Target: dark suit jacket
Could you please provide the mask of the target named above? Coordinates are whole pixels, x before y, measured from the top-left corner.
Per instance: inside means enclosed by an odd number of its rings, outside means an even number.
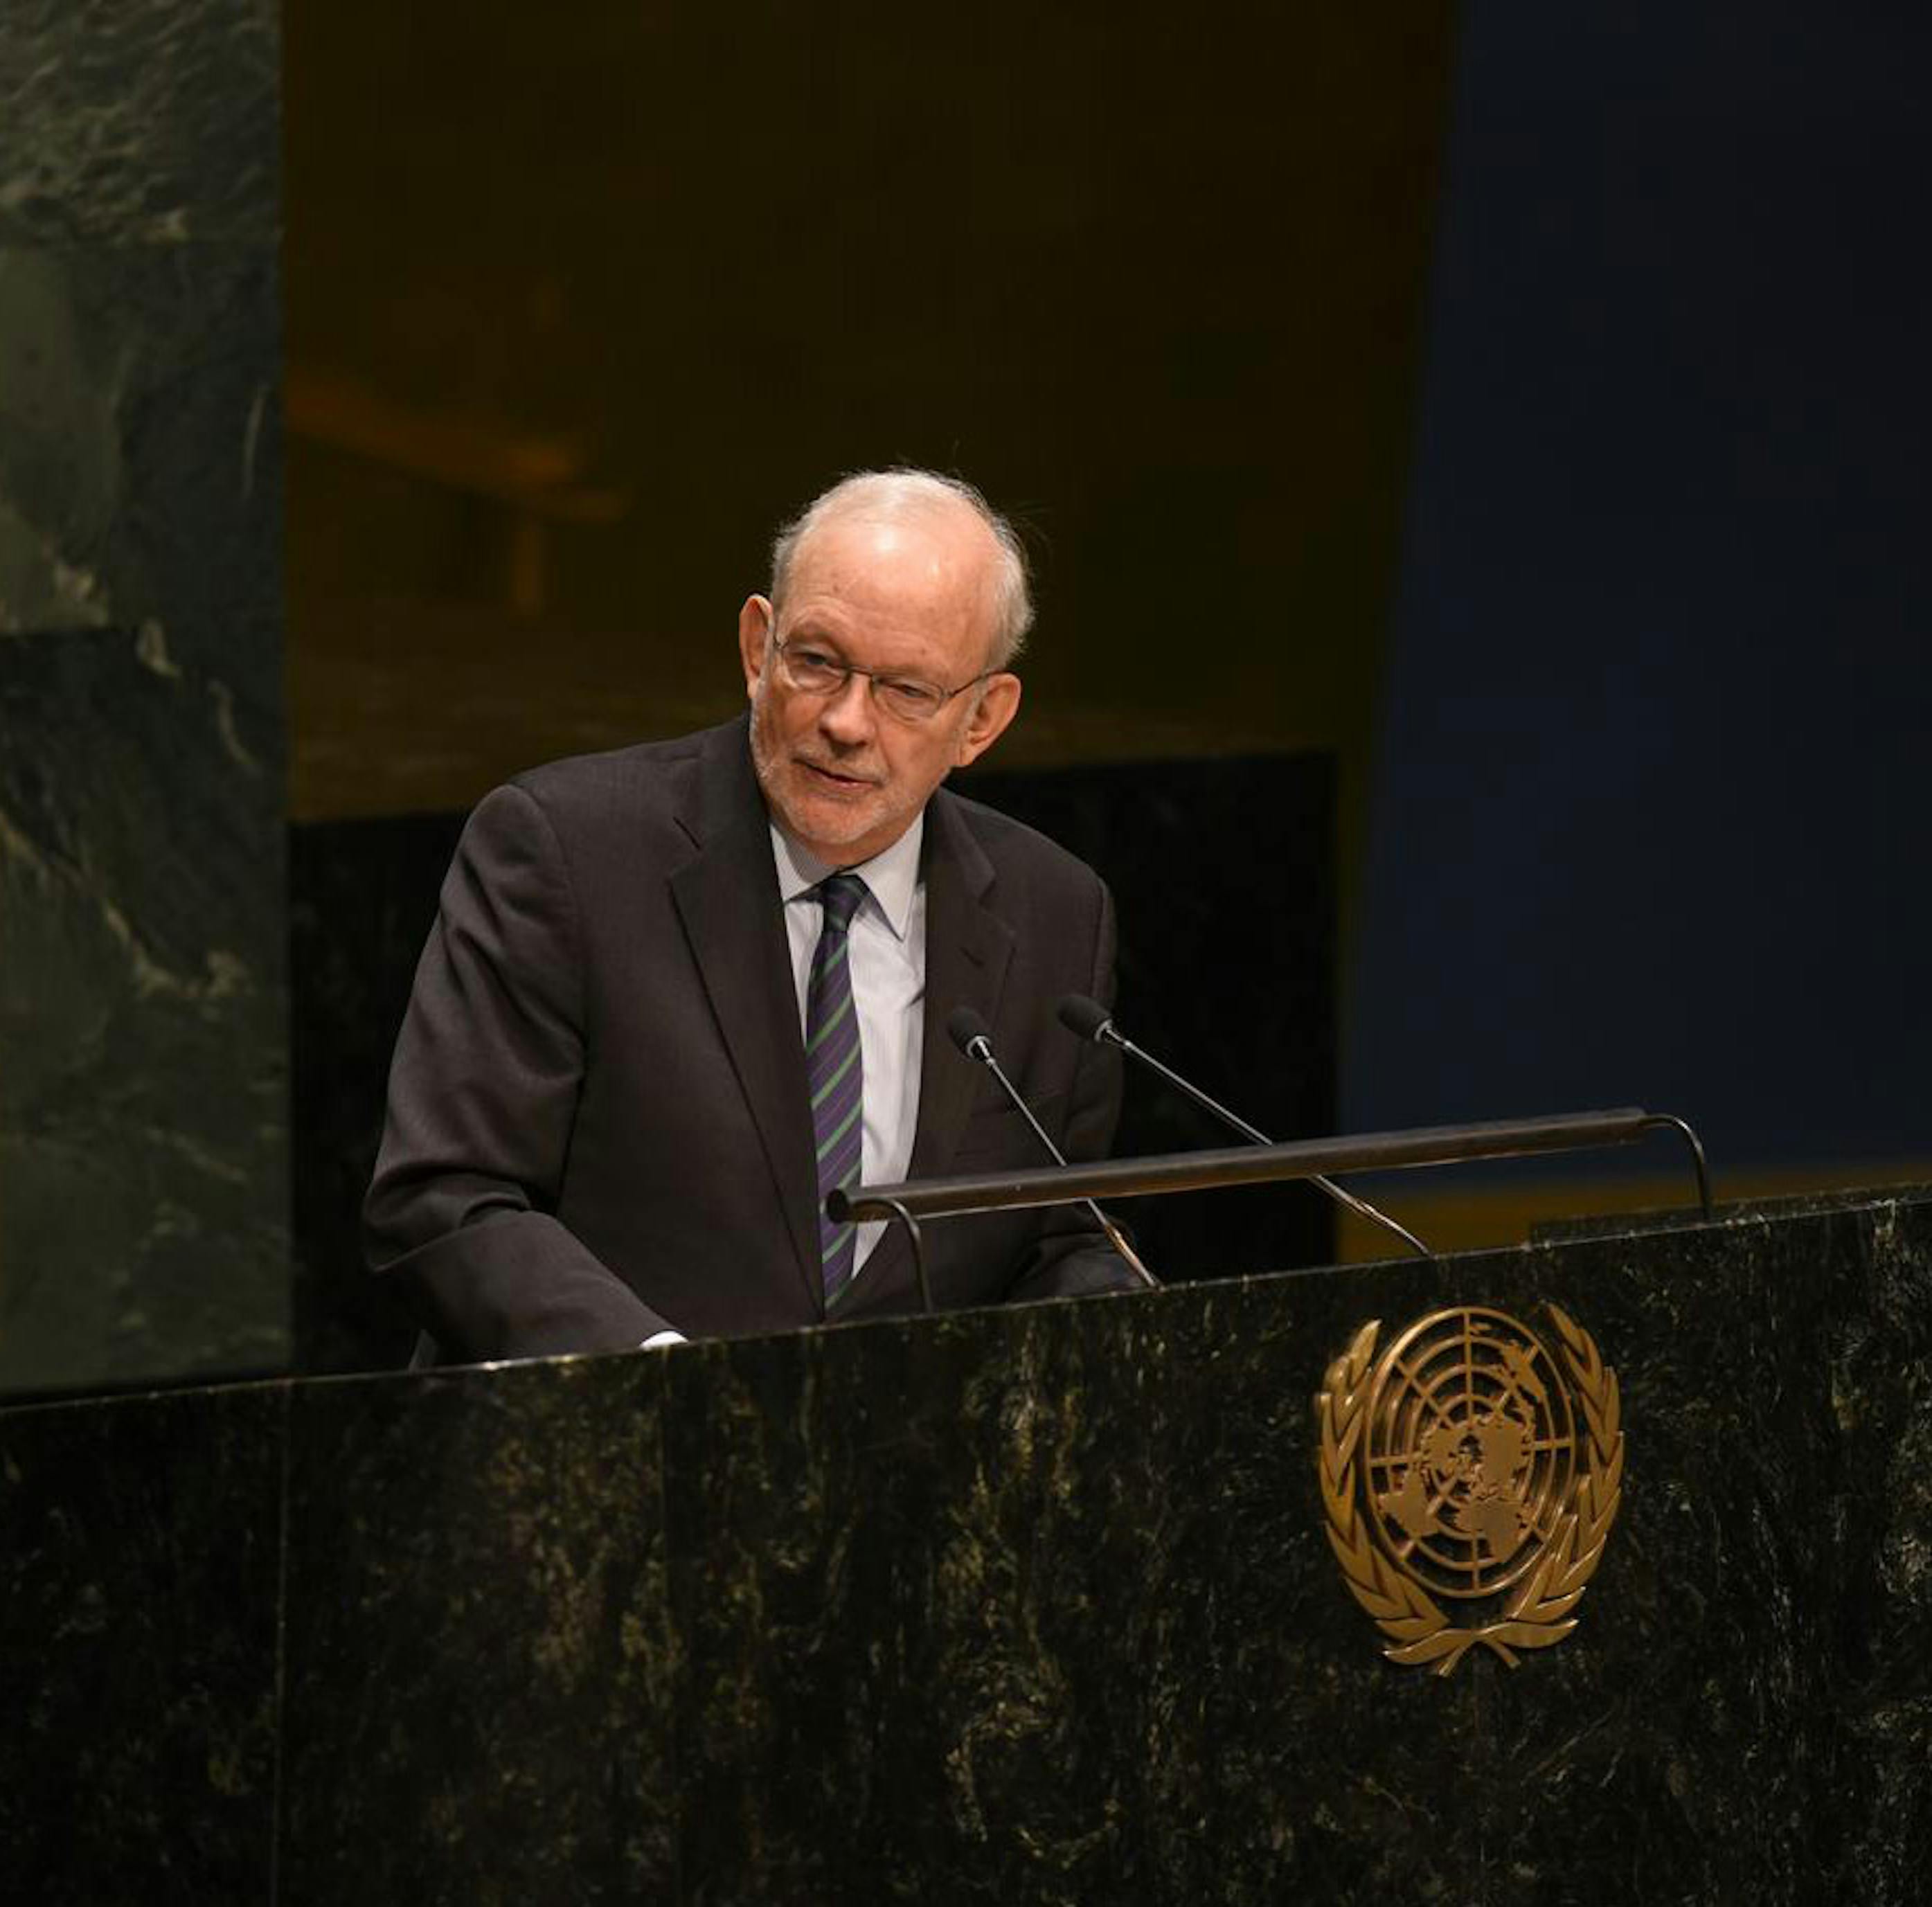
[[[401,1285],[443,1362],[628,1348],[669,1325],[695,1337],[793,1328],[822,1321],[814,1156],[800,1021],[765,810],[742,720],[694,736],[549,765],[492,793],[471,817],[448,875],[392,1063],[386,1129],[364,1218],[371,1265]],[[1069,990],[1111,999],[1114,933],[1109,896],[1093,871],[1032,830],[942,789],[929,803],[923,854],[928,919],[924,1048],[913,1177],[1045,1163],[983,1071],[956,1051],[944,1024],[962,1003],[985,1014],[1003,1062],[1070,1158],[1103,1156],[1119,1110],[1118,1063],[1057,1025],[1053,1006]],[[1124,1286],[1132,1280],[1082,1215],[1013,1213],[928,1222],[924,1231],[935,1301],[952,1306]],[[897,1231],[886,1234],[835,1310],[840,1320],[916,1308],[910,1252]]]

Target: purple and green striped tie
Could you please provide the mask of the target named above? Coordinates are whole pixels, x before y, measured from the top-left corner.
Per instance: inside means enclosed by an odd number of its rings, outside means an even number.
[[[862,1072],[860,1032],[850,976],[847,930],[868,890],[859,877],[843,874],[830,876],[818,888],[824,919],[809,976],[806,1035],[807,1066],[816,1148],[823,1279],[828,1300],[838,1291],[854,1273],[856,1234],[854,1225],[833,1225],[824,1214],[824,1200],[833,1187],[854,1186],[860,1180],[862,1136]]]

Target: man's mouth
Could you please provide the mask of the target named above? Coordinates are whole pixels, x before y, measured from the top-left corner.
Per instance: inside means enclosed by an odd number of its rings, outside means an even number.
[[[856,791],[871,787],[875,784],[872,778],[853,775],[803,757],[796,757],[799,766],[808,771],[810,776],[830,788],[848,791]]]

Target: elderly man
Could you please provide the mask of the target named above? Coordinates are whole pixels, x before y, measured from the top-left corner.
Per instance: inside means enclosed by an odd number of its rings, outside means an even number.
[[[854,476],[817,499],[775,542],[770,594],[749,596],[738,618],[749,717],[691,737],[550,764],[490,794],[469,821],[446,883],[393,1060],[386,1129],[364,1216],[371,1265],[404,1290],[441,1362],[610,1349],[902,1312],[917,1303],[910,1250],[897,1232],[830,1225],[821,1207],[830,1186],[1039,1164],[1036,1141],[943,1030],[961,1005],[984,1015],[1002,1060],[1070,1157],[1099,1157],[1112,1137],[1120,1090],[1114,1060],[1055,1025],[1053,1005],[1068,991],[1111,999],[1114,931],[1108,892],[1091,871],[1036,834],[940,786],[998,740],[1022,699],[1012,662],[1032,617],[1023,556],[1011,529],[968,485],[922,472]],[[929,1227],[928,1265],[936,1303],[956,1306],[1124,1287],[1132,1277],[1082,1215],[1010,1213]]]

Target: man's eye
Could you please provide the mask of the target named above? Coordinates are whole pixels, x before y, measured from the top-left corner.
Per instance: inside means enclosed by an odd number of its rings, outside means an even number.
[[[795,667],[802,670],[818,673],[836,673],[839,667],[832,658],[825,652],[808,648],[794,648],[790,651]]]
[[[878,679],[878,689],[908,709],[922,709],[937,706],[941,698],[937,691],[928,684],[900,679],[886,677]]]

